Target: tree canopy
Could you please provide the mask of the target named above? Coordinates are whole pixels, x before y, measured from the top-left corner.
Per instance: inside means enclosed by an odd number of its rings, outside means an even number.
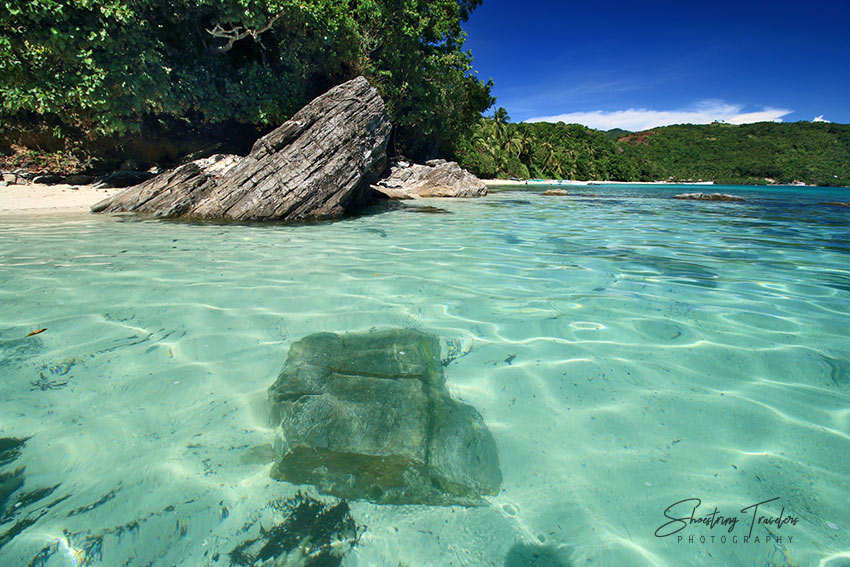
[[[58,135],[93,138],[138,132],[147,122],[162,125],[246,124],[261,128],[276,126],[313,97],[335,85],[362,73],[379,89],[396,124],[396,149],[419,156],[451,151],[461,132],[475,121],[492,102],[490,88],[471,73],[471,53],[463,50],[464,34],[460,24],[482,0],[7,0],[0,14],[0,117],[7,121],[39,121],[53,126]]]

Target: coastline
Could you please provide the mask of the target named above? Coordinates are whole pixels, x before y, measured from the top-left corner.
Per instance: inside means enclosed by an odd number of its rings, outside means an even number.
[[[481,179],[488,186],[524,186],[529,185],[550,186],[554,185],[561,186],[583,186],[606,185],[688,185],[707,186],[714,185],[714,182],[674,182],[664,181],[644,182],[630,181],[626,182],[620,181],[598,180],[585,181],[567,180],[543,180],[535,179],[525,180],[503,179]]]
[[[75,186],[64,184],[51,185],[35,184],[11,184],[0,188],[0,216],[11,214],[76,213],[89,212],[91,206],[98,202],[123,190],[119,188],[96,188],[89,186]]]
[[[11,215],[78,213],[88,213],[92,205],[125,189],[121,188],[96,188],[92,186],[75,186],[66,184],[48,185],[31,183],[29,184],[11,184],[0,187],[0,217]],[[585,187],[603,185],[685,185],[710,186],[710,183],[633,182],[603,181],[538,180],[482,179],[487,187],[503,186],[568,186]]]

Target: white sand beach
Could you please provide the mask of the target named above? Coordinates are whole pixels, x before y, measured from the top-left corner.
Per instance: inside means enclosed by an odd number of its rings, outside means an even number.
[[[526,180],[485,179],[484,179],[481,180],[488,186],[507,186],[536,184],[540,183]]]
[[[65,184],[52,185],[32,184],[11,184],[0,188],[0,214],[53,213],[88,212],[92,205],[107,197],[122,191],[122,189],[110,188],[95,188],[91,186],[73,186]]]

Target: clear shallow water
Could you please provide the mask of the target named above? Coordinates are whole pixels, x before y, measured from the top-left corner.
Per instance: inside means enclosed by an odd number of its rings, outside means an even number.
[[[324,224],[300,226],[203,225],[88,216],[0,217],[0,437],[29,438],[18,459],[0,469],[7,474],[24,465],[24,484],[0,504],[0,565],[230,565],[228,553],[277,519],[270,503],[299,489],[268,478],[271,432],[263,402],[291,343],[313,332],[413,326],[443,338],[449,390],[481,412],[500,449],[504,490],[481,508],[351,505],[351,516],[367,529],[343,565],[635,565],[813,565],[850,547],[850,210],[813,203],[850,199],[850,190],[616,186],[571,188],[571,197],[543,197],[539,191],[498,191],[481,200],[422,201],[452,214],[394,211]],[[743,517],[732,532],[695,523],[672,537],[655,537],[667,507],[686,498],[701,498],[696,517],[712,512]],[[777,497],[758,513],[798,517],[797,525],[755,525],[750,542],[742,508]],[[747,196],[747,203],[704,203],[669,199],[682,191],[724,191]]]

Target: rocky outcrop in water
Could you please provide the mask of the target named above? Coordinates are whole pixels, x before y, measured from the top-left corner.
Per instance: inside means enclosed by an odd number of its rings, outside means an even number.
[[[450,162],[443,160],[430,160],[424,165],[398,161],[392,164],[387,175],[371,187],[390,199],[410,199],[428,197],[478,197],[487,195],[486,185],[474,175],[463,169],[455,162]]]
[[[560,189],[550,189],[543,192],[544,197],[545,196],[568,196],[569,194],[570,193],[566,190]]]
[[[386,148],[391,127],[382,99],[362,76],[336,87],[315,99],[278,128],[257,141],[247,157],[215,156],[178,167],[92,206],[92,212],[133,212],[168,218],[248,220],[299,220],[337,217],[368,199],[370,184],[375,182],[386,166]]]
[[[718,201],[744,201],[744,198],[737,196],[728,194],[714,193],[709,194],[703,193],[687,193],[675,195],[675,199],[695,200]]]
[[[285,366],[269,391],[274,425],[279,427],[277,458],[271,473],[275,479],[301,484],[313,484],[322,492],[348,499],[364,499],[381,504],[477,505],[485,495],[498,493],[502,478],[495,442],[477,410],[451,398],[446,390],[438,338],[415,330],[397,329],[377,332],[344,334],[322,333],[307,336],[291,346]]]

